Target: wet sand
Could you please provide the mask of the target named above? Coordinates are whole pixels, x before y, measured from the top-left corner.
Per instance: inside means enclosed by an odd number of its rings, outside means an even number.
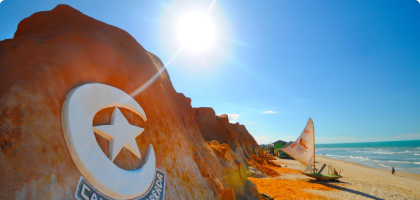
[[[391,175],[391,169],[387,170],[373,168],[357,163],[347,161],[337,160],[321,156],[316,156],[316,165],[319,170],[324,163],[330,164],[339,172],[341,171],[342,178],[337,181],[318,181],[298,173],[284,173],[280,176],[275,178],[276,179],[293,181],[297,180],[316,184],[320,184],[327,187],[332,188],[332,190],[317,190],[305,189],[305,191],[324,196],[331,199],[420,199],[420,175],[416,174],[400,172],[396,168],[396,175]],[[277,159],[276,163],[281,164],[282,167],[287,166],[286,168],[302,171],[304,167],[294,160],[290,159]],[[323,170],[323,174],[327,173],[328,171],[327,167]]]

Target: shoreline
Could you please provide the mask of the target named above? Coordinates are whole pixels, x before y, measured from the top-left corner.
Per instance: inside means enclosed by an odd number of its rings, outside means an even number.
[[[341,161],[346,161],[361,164],[365,166],[377,169],[386,170],[384,166],[379,167],[362,162],[364,161],[357,162],[359,161],[347,160],[337,158],[333,158],[328,156],[324,156],[320,154],[316,154],[316,156],[325,157],[323,158],[328,158]],[[412,169],[410,168],[406,168],[396,167],[394,166],[396,170],[400,171],[401,172],[407,173],[420,175],[420,171],[416,172],[411,172],[406,169]],[[390,170],[392,166],[389,166],[389,168]]]
[[[355,162],[335,159],[318,155],[316,155],[316,166],[319,170],[324,163],[332,165],[344,177],[336,181],[317,181],[299,173],[291,174],[283,174],[273,179],[294,180],[299,180],[323,185],[336,189],[331,191],[310,190],[312,193],[334,199],[420,199],[420,192],[419,188],[420,182],[420,174],[416,174],[407,172],[402,172],[396,171],[395,175],[391,175],[391,169],[388,170],[375,168]],[[305,168],[294,159],[284,159],[278,158],[275,162],[286,168],[301,171]],[[327,173],[328,168],[326,167],[323,172],[323,175]]]
[[[358,165],[362,167],[366,167],[375,170],[383,171],[385,175],[386,173],[391,174],[391,168],[388,170],[370,166],[365,164],[353,161],[344,160],[332,158],[326,156],[316,155],[315,159],[317,160],[319,158],[322,160],[320,161],[327,160],[332,160],[338,162],[348,163],[354,165]],[[420,174],[409,172],[403,171],[399,171],[397,167],[396,170],[396,175],[394,176],[398,176],[401,175],[401,177],[412,178],[417,179],[415,180],[420,180]],[[317,166],[318,168],[318,164],[317,162]],[[322,167],[322,164],[321,165]]]

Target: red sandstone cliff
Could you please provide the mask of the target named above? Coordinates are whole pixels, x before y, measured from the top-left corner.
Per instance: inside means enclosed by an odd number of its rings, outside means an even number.
[[[245,140],[249,142],[251,146],[252,149],[258,148],[259,147],[258,144],[253,137],[247,130],[245,127],[245,125],[241,125],[238,123],[234,123],[236,124],[230,124],[231,128],[235,130],[241,134]]]
[[[50,11],[38,12],[20,22],[14,38],[0,42],[0,150],[0,199],[72,199],[81,173],[70,156],[63,133],[61,114],[62,106],[67,94],[75,87],[88,83],[103,83],[120,89],[129,94],[144,84],[164,66],[159,58],[145,50],[134,38],[124,31],[89,17],[66,5],[60,5]],[[122,109],[121,111],[130,123],[145,128],[144,132],[136,138],[141,154],[145,155],[149,144],[153,144],[156,156],[156,167],[166,173],[165,199],[222,199],[226,198],[251,199],[259,198],[255,186],[247,180],[245,163],[235,149],[241,142],[236,140],[240,133],[253,147],[257,145],[245,128],[238,125],[228,125],[226,117],[216,118],[212,112],[213,118],[198,120],[197,111],[192,108],[190,99],[175,91],[165,69],[162,74],[144,91],[133,97],[143,108],[148,117],[146,122]],[[122,168],[136,168],[142,160],[126,161],[133,157],[128,150],[118,154],[115,164]],[[110,113],[108,109],[94,117],[93,125],[107,123]],[[215,139],[226,141],[233,152],[226,145],[206,144],[202,136],[209,137],[213,135]],[[207,126],[218,120],[223,123],[219,126]],[[104,150],[104,141],[97,139],[100,147]],[[210,132],[200,131],[200,127],[208,127]]]
[[[227,114],[216,116],[214,110],[208,107],[202,107],[198,108],[193,108],[195,113],[195,120],[200,129],[202,135],[206,141],[216,140],[222,143],[228,143],[232,150],[236,150],[236,143],[232,142],[236,139],[240,142],[245,142],[249,147],[253,149],[259,147],[257,143],[253,137],[247,130],[244,125],[240,125],[239,123],[229,123],[228,116]]]
[[[252,152],[253,148],[258,148],[258,145],[253,137],[249,133],[246,129],[244,125],[239,125],[239,123],[233,124],[229,123],[228,116],[227,114],[224,114],[217,116],[212,108],[204,107],[199,108],[194,108],[195,121],[198,126],[203,137],[207,141],[217,140],[220,144],[225,143],[229,145],[233,152],[234,152],[244,160],[246,154],[245,150]]]

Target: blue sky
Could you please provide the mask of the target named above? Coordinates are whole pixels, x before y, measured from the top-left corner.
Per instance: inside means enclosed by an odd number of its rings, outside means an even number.
[[[212,47],[200,52],[183,50],[167,67],[173,84],[176,90],[192,98],[192,107],[213,107],[217,114],[229,113],[232,121],[243,123],[259,143],[269,143],[279,139],[292,140],[297,139],[310,116],[315,123],[316,143],[331,143],[420,139],[420,3],[415,0],[395,0],[369,1],[363,0],[341,1],[334,0],[312,1],[301,1],[283,0],[262,2],[258,1],[229,0],[216,1],[209,14],[216,30],[216,37]],[[3,0],[0,4],[0,40],[12,38],[19,21],[38,11],[50,10],[58,4],[67,4],[94,18],[128,31],[144,48],[159,56],[165,64],[176,54],[181,47],[176,30],[179,19],[186,13],[192,10],[206,12],[213,1],[77,1],[52,0],[42,1]]]

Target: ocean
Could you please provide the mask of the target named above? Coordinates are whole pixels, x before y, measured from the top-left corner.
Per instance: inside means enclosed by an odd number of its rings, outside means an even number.
[[[420,140],[412,140],[408,141],[399,141],[377,142],[353,143],[329,144],[315,144],[315,153],[318,155],[323,155],[327,157],[360,163],[371,167],[383,169],[387,169],[391,171],[391,167],[395,168],[396,172],[401,171],[420,174]]]

